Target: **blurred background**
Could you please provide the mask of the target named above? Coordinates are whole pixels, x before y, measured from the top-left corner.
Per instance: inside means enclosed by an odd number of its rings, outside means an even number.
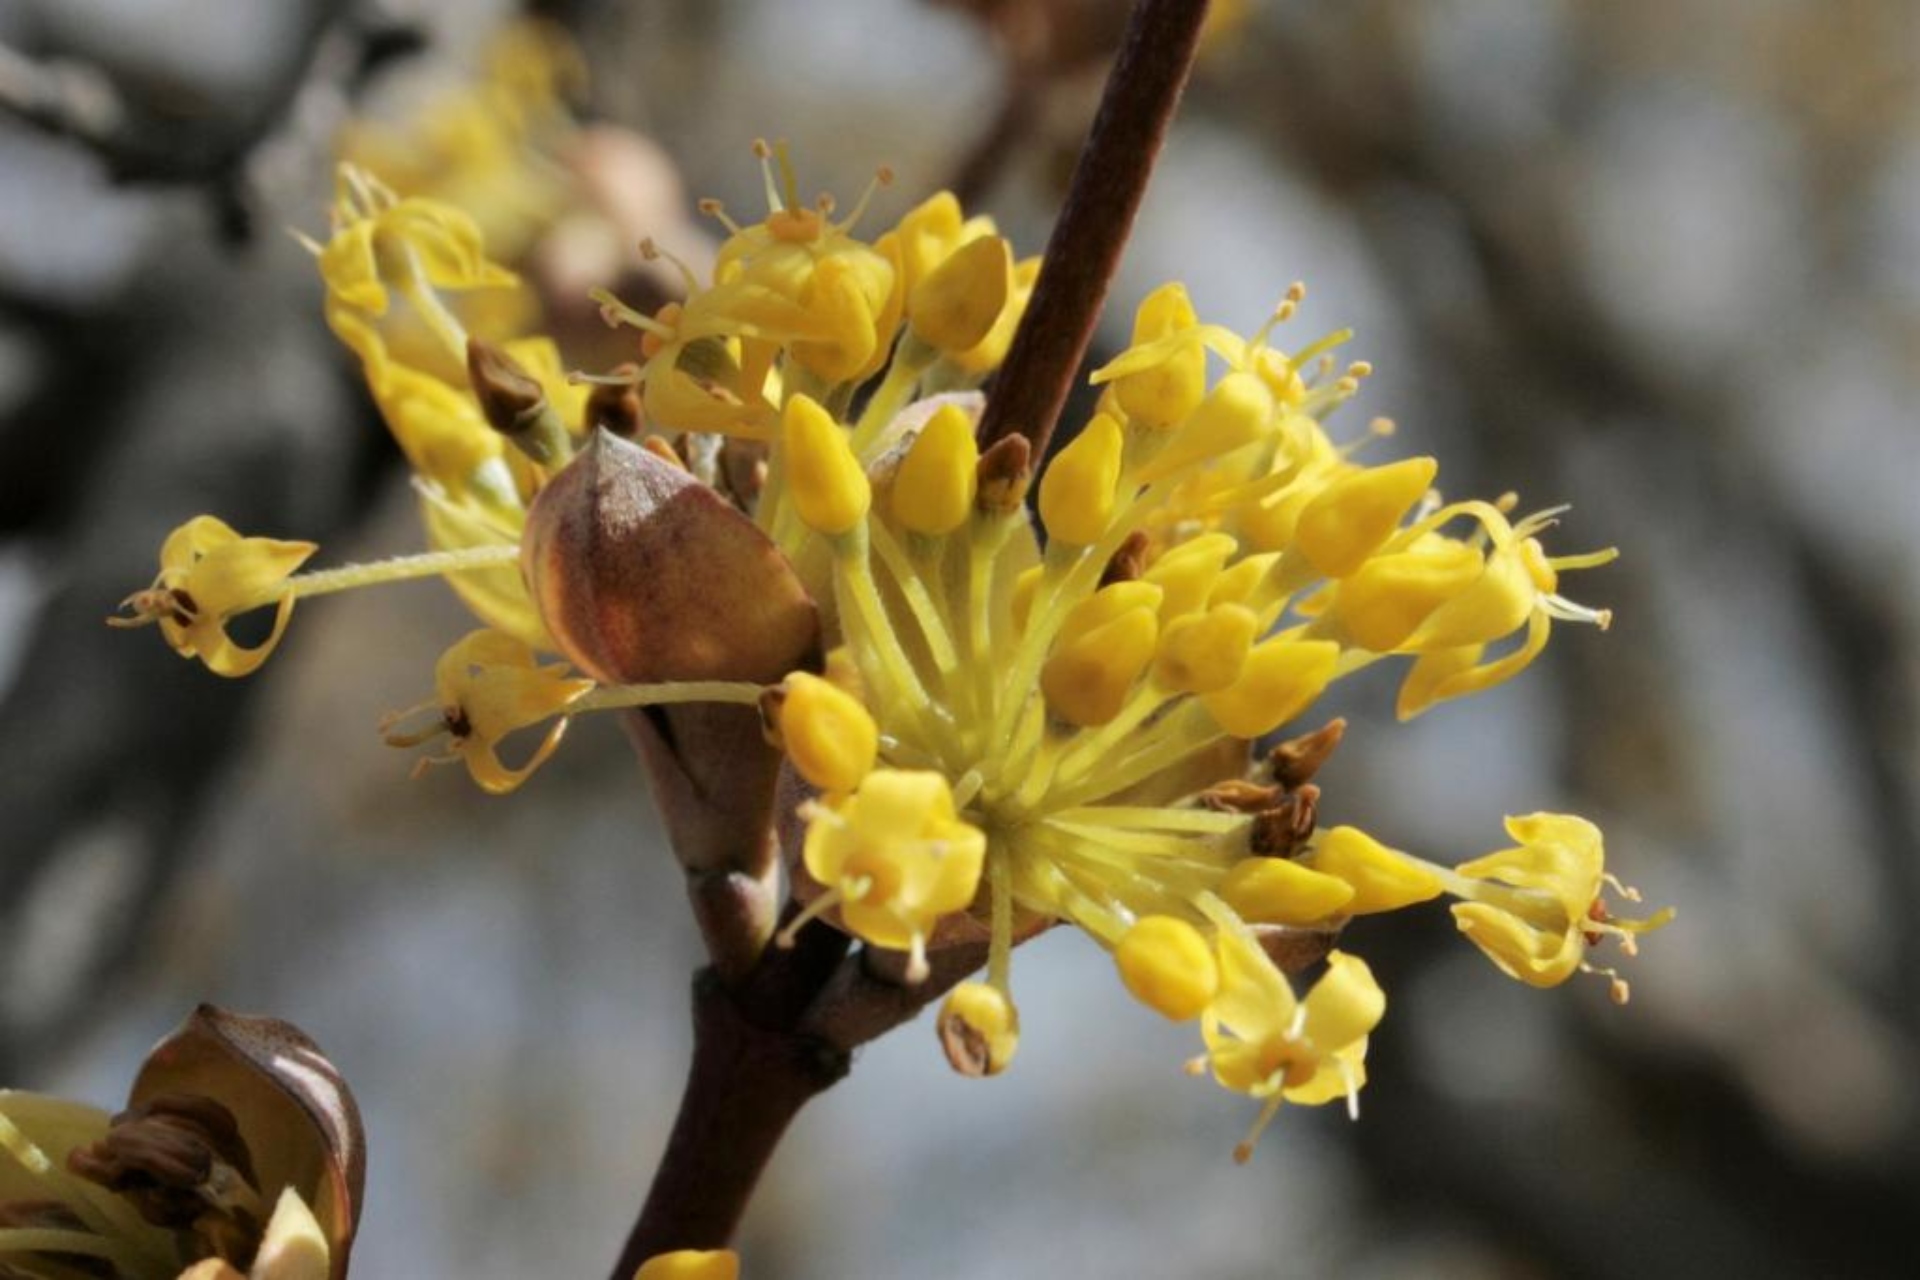
[[[1603,823],[1613,868],[1681,918],[1645,944],[1625,1010],[1595,981],[1540,994],[1498,977],[1437,910],[1348,932],[1391,992],[1358,1125],[1332,1109],[1288,1111],[1244,1170],[1228,1158],[1250,1115],[1242,1100],[1179,1074],[1189,1037],[1132,1005],[1084,938],[1047,935],[1015,959],[1025,1032],[1017,1070],[988,1083],[949,1074],[925,1018],[864,1052],[851,1079],[804,1113],[760,1193],[742,1244],[751,1278],[1120,1276],[1909,1276],[1920,1193],[1920,424],[1920,4],[1893,0],[1248,0],[1209,44],[1117,284],[1107,352],[1147,288],[1184,278],[1204,317],[1250,329],[1295,278],[1312,288],[1301,329],[1352,326],[1377,369],[1347,425],[1394,417],[1393,453],[1438,453],[1448,490],[1574,503],[1558,547],[1621,546],[1621,562],[1579,581],[1581,599],[1616,611],[1610,634],[1568,627],[1524,680],[1395,726],[1389,676],[1342,691],[1352,731],[1326,776],[1325,816],[1447,861],[1498,847],[1503,813],[1570,808]],[[246,531],[315,539],[329,563],[414,550],[421,540],[404,479],[346,355],[324,330],[312,263],[282,228],[324,231],[332,154],[470,158],[449,107],[482,83],[510,4],[413,0],[0,0],[0,1080],[115,1105],[143,1051],[199,1000],[288,1017],[314,1034],[356,1086],[372,1133],[371,1191],[356,1259],[364,1276],[600,1275],[617,1251],[669,1126],[687,1051],[686,984],[699,950],[639,775],[615,724],[587,721],[521,794],[494,800],[448,769],[415,783],[373,726],[429,692],[432,662],[467,616],[437,583],[311,602],[260,677],[228,683],[100,620],[149,576],[164,531],[205,510]],[[577,135],[557,119],[490,179],[506,250],[542,285],[577,362],[607,364],[579,303],[585,285],[635,275],[641,234],[700,249],[688,192],[760,208],[752,137],[791,138],[804,187],[854,196],[880,162],[897,170],[874,226],[949,183],[1038,253],[1124,13],[1117,0],[578,1],[530,6],[575,32],[591,72],[581,109],[636,133]]]

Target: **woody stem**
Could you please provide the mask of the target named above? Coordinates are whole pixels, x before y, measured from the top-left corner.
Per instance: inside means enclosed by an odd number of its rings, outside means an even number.
[[[1006,436],[1023,435],[1032,443],[1034,458],[1042,457],[1088,347],[1108,289],[1193,62],[1209,0],[1138,0],[1046,251],[1033,295],[991,392],[978,430],[983,449]]]

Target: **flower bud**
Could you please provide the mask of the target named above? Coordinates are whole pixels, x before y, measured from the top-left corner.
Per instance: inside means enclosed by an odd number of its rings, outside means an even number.
[[[782,446],[784,450],[788,488],[802,522],[817,532],[833,537],[848,532],[865,518],[871,502],[871,484],[853,452],[845,429],[820,405],[805,395],[795,395],[788,401],[782,416]]]
[[[1354,572],[1388,539],[1408,510],[1427,492],[1437,472],[1437,462],[1429,457],[1414,457],[1383,466],[1352,471],[1331,482],[1300,512],[1293,536],[1295,544],[1317,571],[1329,578],[1342,578]]]
[[[1271,391],[1253,374],[1237,371],[1224,376],[1186,418],[1169,444],[1140,469],[1139,478],[1143,483],[1161,479],[1189,465],[1221,457],[1260,439],[1274,419],[1275,403]]]
[[[1030,485],[1032,470],[1031,443],[1022,435],[1007,435],[982,451],[977,469],[976,505],[984,512],[1007,516],[1020,510]]]
[[[1238,548],[1232,536],[1215,532],[1201,534],[1170,549],[1145,571],[1145,580],[1161,585],[1166,595],[1161,607],[1161,620],[1166,621],[1195,612],[1204,607],[1228,560]]]
[[[990,234],[965,243],[911,289],[906,305],[913,334],[942,352],[961,352],[973,348],[987,336],[1005,305],[1010,290],[1013,264],[1007,240]]]
[[[1221,604],[1202,614],[1187,614],[1164,625],[1155,662],[1155,678],[1170,690],[1181,693],[1212,693],[1231,686],[1239,676],[1258,630],[1258,615],[1238,604]]]
[[[1228,734],[1247,739],[1260,737],[1297,716],[1320,695],[1334,674],[1340,648],[1330,641],[1309,641],[1280,636],[1264,641],[1250,652],[1234,684],[1216,693],[1202,695],[1205,708]]]
[[[1124,450],[1124,436],[1118,423],[1106,414],[1096,414],[1084,429],[1053,460],[1042,479],[1039,502],[1040,517],[1049,537],[1065,544],[1086,546],[1099,540],[1113,515]]]
[[[1113,388],[1119,403],[1130,420],[1161,430],[1176,426],[1199,404],[1205,392],[1206,350],[1198,339],[1180,344],[1160,362],[1114,379]],[[1198,319],[1183,285],[1172,281],[1155,290],[1142,301],[1136,314],[1132,342],[1137,348],[1198,325]]]
[[[470,336],[466,353],[470,384],[488,424],[539,465],[553,467],[564,464],[572,452],[566,428],[539,381],[502,348]]]
[[[1344,910],[1355,916],[1394,910],[1438,897],[1442,887],[1434,872],[1402,854],[1390,849],[1360,830],[1347,825],[1330,829],[1317,839],[1306,861],[1313,870],[1340,879],[1353,887],[1354,895]]]
[[[1212,947],[1196,928],[1184,921],[1170,916],[1146,916],[1122,937],[1113,954],[1124,983],[1134,997],[1172,1021],[1188,1021],[1203,1012],[1219,990],[1220,976]]]
[[[1119,715],[1132,687],[1153,656],[1158,633],[1158,622],[1151,608],[1134,607],[1092,628],[1070,635],[1065,630],[1041,672],[1041,688],[1050,709],[1062,719],[1081,728],[1108,723]]]
[[[1356,646],[1379,654],[1393,651],[1409,639],[1431,614],[1473,585],[1484,573],[1481,552],[1461,542],[1437,539],[1432,544],[1410,551],[1373,557],[1337,585],[1330,613]]]
[[[817,660],[819,628],[815,607],[783,555],[751,521],[711,489],[633,444],[603,432],[542,490],[529,512],[521,565],[549,631],[570,661],[602,682],[719,679],[772,682]]]
[[[923,426],[899,465],[891,495],[891,510],[896,521],[910,531],[929,536],[942,536],[960,527],[971,515],[977,490],[979,456],[972,423],[965,411],[950,402],[937,408]]]
[[[564,655],[595,679],[619,683],[714,679],[772,683],[793,670],[818,667],[819,623],[816,608],[787,560],[753,522],[712,489],[645,450],[603,431],[541,491],[528,514],[521,567],[548,628]],[[677,857],[689,871],[737,870],[754,880],[773,874],[774,852],[768,834],[781,757],[763,741],[759,717],[752,708],[698,703],[630,713],[626,722],[642,754]]]
[[[1318,922],[1343,909],[1356,896],[1353,887],[1340,879],[1283,858],[1252,857],[1237,863],[1220,885],[1219,894],[1244,920],[1254,923],[1303,926]]]
[[[632,1280],[738,1280],[740,1272],[738,1255],[729,1249],[707,1250],[684,1249],[654,1256],[643,1263]]]

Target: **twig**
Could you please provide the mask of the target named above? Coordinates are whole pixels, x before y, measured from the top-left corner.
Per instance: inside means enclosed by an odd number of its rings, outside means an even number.
[[[1021,434],[1032,442],[1035,459],[1042,456],[1091,339],[1108,288],[1189,73],[1208,6],[1207,0],[1139,0],[1047,249],[1032,299],[989,397],[979,430],[983,448],[1006,436]]]

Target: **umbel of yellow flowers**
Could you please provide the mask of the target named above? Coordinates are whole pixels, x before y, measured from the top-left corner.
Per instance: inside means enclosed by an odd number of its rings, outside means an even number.
[[[490,629],[460,641],[441,664],[424,732],[393,733],[396,744],[443,735],[484,787],[510,790],[554,750],[567,717],[591,709],[702,701],[756,705],[802,787],[786,821],[789,881],[804,910],[903,958],[910,981],[947,945],[988,940],[986,975],[953,990],[938,1024],[953,1065],[976,1075],[1003,1070],[1019,1044],[1010,955],[1016,940],[1067,923],[1112,952],[1125,989],[1165,1018],[1198,1024],[1202,1070],[1262,1103],[1256,1134],[1283,1103],[1355,1102],[1385,999],[1364,961],[1328,948],[1347,919],[1453,895],[1458,926],[1507,975],[1544,987],[1591,968],[1591,948],[1665,923],[1614,919],[1599,831],[1581,819],[1542,813],[1508,823],[1517,846],[1449,869],[1390,849],[1352,826],[1317,829],[1314,772],[1339,739],[1339,723],[1256,756],[1261,740],[1302,720],[1334,684],[1380,662],[1405,661],[1396,710],[1403,719],[1509,679],[1537,657],[1556,622],[1608,623],[1561,593],[1561,576],[1613,558],[1547,552],[1553,510],[1515,518],[1515,501],[1442,500],[1432,458],[1362,462],[1384,423],[1342,439],[1326,426],[1371,370],[1334,359],[1346,330],[1288,349],[1277,338],[1305,298],[1298,285],[1250,336],[1201,321],[1178,283],[1142,300],[1128,349],[1093,375],[1099,406],[1038,478],[1022,438],[978,447],[979,384],[1002,360],[1035,278],[986,219],[968,219],[943,192],[869,240],[827,200],[803,205],[784,152],[762,146],[769,211],[747,225],[708,205],[729,231],[710,281],[686,273],[686,298],[647,315],[603,295],[606,318],[638,329],[637,359],[584,398],[539,337],[477,343],[457,319],[460,296],[509,284],[459,212],[346,174],[331,241],[316,246],[332,327],[362,360],[370,388],[416,470],[432,552],[389,564],[293,575],[311,547],[234,536],[191,561],[170,541],[160,581],[128,603],[179,649],[227,675],[253,666],[281,633],[236,665],[206,630],[245,606],[287,609],[294,597],[384,579],[445,573]],[[799,667],[781,679],[728,664],[748,617],[779,618]],[[503,765],[495,748],[518,728],[541,735],[524,765]],[[1297,995],[1285,971],[1320,964],[1321,974]],[[600,531],[622,528],[618,565]]]

